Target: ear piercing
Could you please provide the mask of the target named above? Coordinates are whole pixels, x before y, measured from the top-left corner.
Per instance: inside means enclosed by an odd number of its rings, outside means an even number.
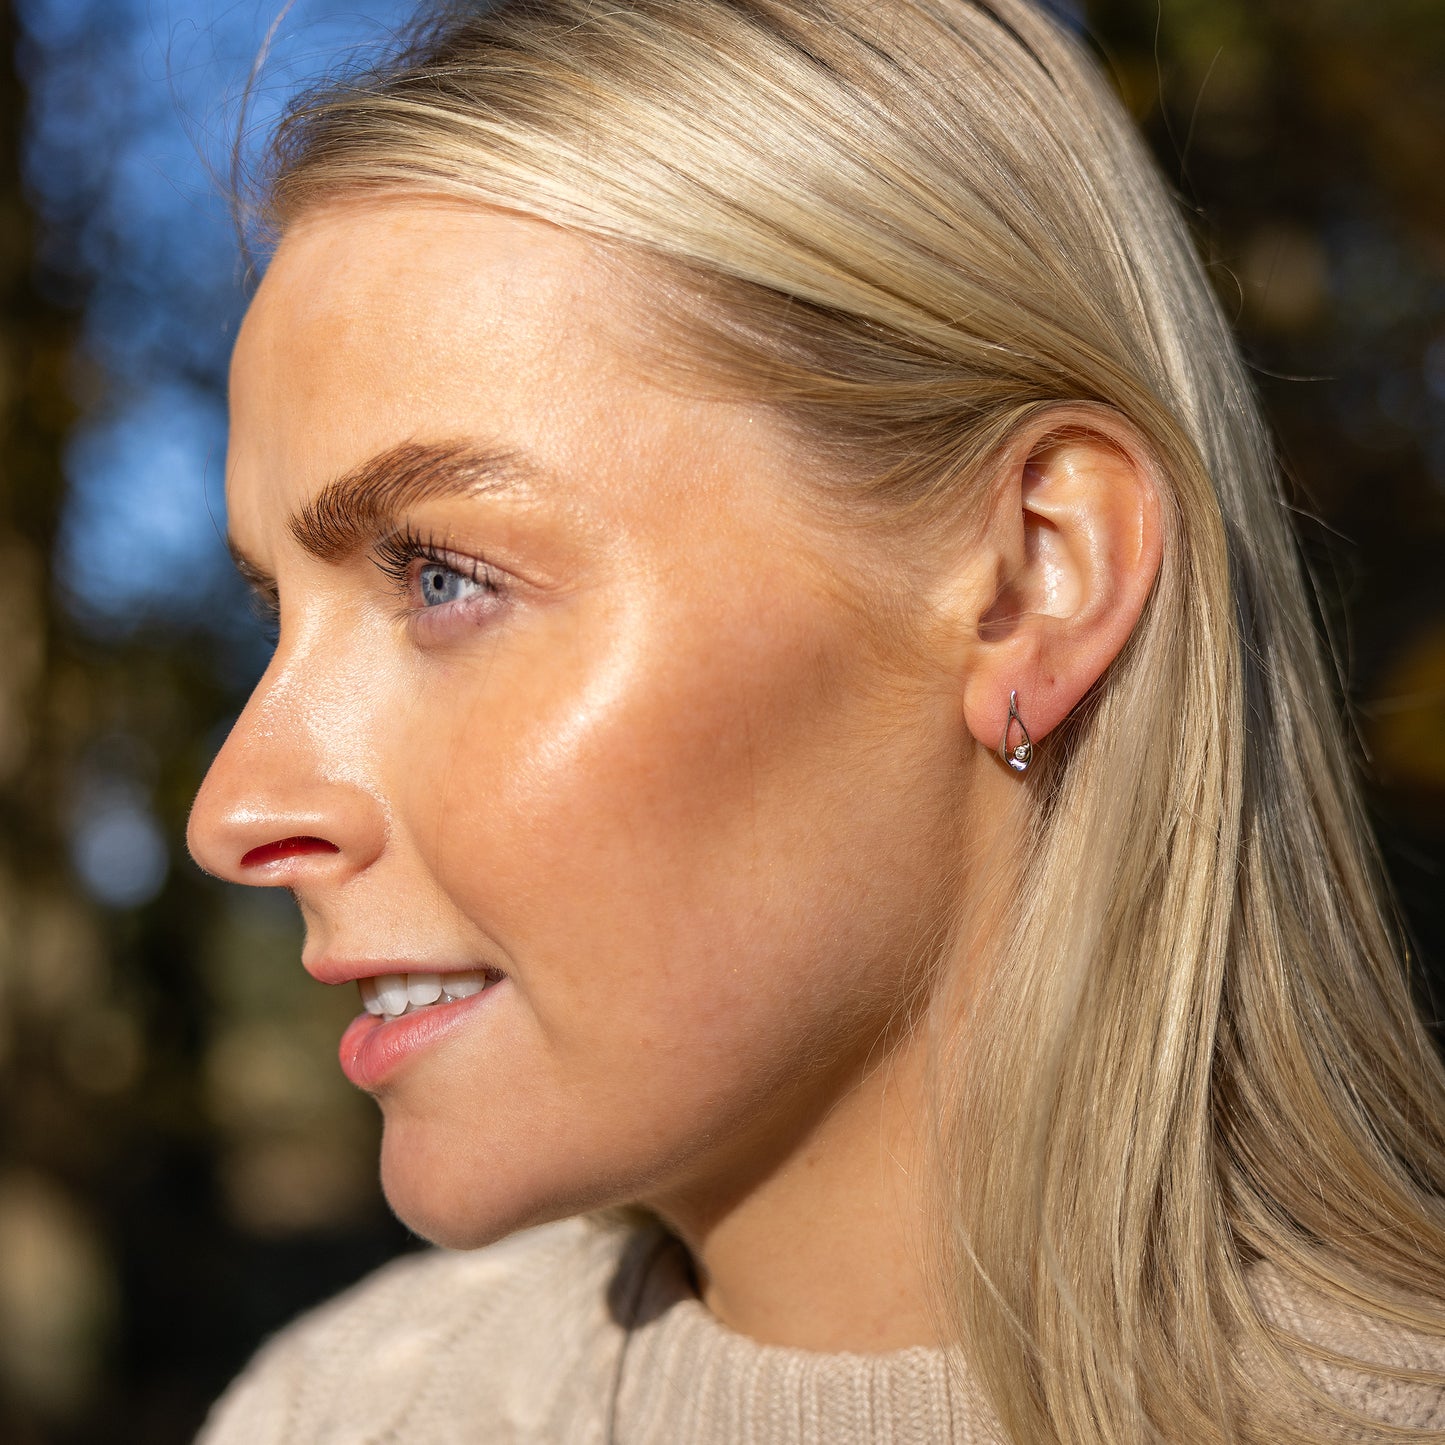
[[[999,748],[999,756],[1014,770],[1023,774],[1028,768],[1033,758],[1033,744],[1017,710],[1017,691],[1011,691],[1008,716]],[[1011,749],[1009,743],[1010,732],[1016,724],[1020,739]]]

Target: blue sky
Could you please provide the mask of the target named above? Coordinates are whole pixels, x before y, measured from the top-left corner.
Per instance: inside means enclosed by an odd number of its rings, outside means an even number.
[[[288,94],[385,41],[413,7],[398,0],[301,0],[287,9],[276,0],[20,0],[20,64],[31,97],[26,156],[26,179],[42,226],[42,253],[50,286],[69,299],[83,299],[82,344],[73,382],[83,412],[65,453],[68,496],[55,575],[64,601],[81,623],[102,635],[144,623],[192,627],[224,590],[222,478],[225,444],[225,365],[245,299],[244,277],[222,187],[253,65],[273,24],[272,44],[249,101],[245,134],[263,137]]]
[[[24,165],[30,197],[39,222],[42,284],[79,312],[81,338],[71,380],[80,415],[65,449],[66,496],[53,572],[61,604],[102,646],[142,630],[149,636],[205,634],[214,671],[240,689],[251,684],[266,647],[224,550],[225,378],[229,352],[246,300],[245,276],[224,192],[231,142],[242,122],[240,100],[250,91],[244,134],[263,138],[289,94],[387,38],[412,7],[397,0],[302,0],[283,13],[278,0],[19,0],[22,41],[16,54],[30,98]],[[92,898],[115,909],[136,908],[153,899],[165,883],[178,840],[168,837],[154,804],[154,760],[138,737],[106,734],[74,777],[67,811],[72,862]],[[251,83],[252,67],[274,22],[274,35],[260,79]]]

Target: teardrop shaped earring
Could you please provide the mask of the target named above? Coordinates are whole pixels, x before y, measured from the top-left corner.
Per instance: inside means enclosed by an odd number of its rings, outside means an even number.
[[[1033,756],[1033,746],[1027,730],[1019,716],[1016,691],[1011,691],[1008,716],[999,749],[999,756],[1014,770],[1022,774],[1029,768]],[[1015,723],[1021,736],[1020,741],[1010,749],[1008,737]]]

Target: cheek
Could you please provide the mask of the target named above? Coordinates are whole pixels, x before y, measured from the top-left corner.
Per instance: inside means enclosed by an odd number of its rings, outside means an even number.
[[[896,992],[887,959],[918,907],[901,905],[938,857],[942,816],[931,817],[920,746],[898,745],[934,720],[910,720],[858,643],[821,604],[796,598],[789,606],[731,611],[726,628],[702,618],[614,620],[602,637],[534,636],[500,647],[488,666],[446,682],[450,724],[433,730],[432,769],[411,767],[410,831],[431,873],[460,912],[501,952],[552,1056],[612,1079],[619,1059],[688,1060],[701,1077],[726,1079],[727,1054],[747,1053],[759,1069],[794,1046],[798,1032],[841,1034],[894,1003]]]

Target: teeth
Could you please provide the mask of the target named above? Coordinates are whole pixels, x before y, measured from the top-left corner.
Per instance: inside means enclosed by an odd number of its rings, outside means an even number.
[[[462,999],[473,996],[488,987],[488,980],[481,973],[448,975],[444,987],[444,994],[450,1001]]]
[[[384,1014],[396,1016],[404,1013],[409,1001],[405,976],[392,974],[377,977],[377,995],[382,1007]]]
[[[453,973],[419,972],[402,975],[393,974],[357,979],[362,1005],[369,1014],[390,1020],[435,1004],[452,1002],[471,997],[485,990],[501,976],[490,969]]]
[[[441,997],[442,987],[440,975],[436,973],[414,973],[406,975],[406,992],[409,1003],[414,1006],[424,1006],[434,1003]]]

